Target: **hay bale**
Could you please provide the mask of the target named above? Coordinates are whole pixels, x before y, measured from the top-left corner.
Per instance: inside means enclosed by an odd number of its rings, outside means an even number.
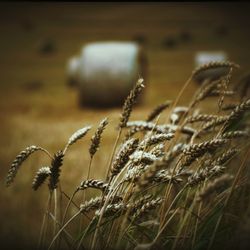
[[[99,42],[95,43],[90,43],[83,47],[79,62],[78,70],[79,78],[78,77],[79,97],[80,105],[87,105],[100,107],[113,106],[119,105],[123,103],[129,92],[140,76],[146,79],[146,58],[139,45],[132,42]]]
[[[228,61],[228,57],[226,53],[222,51],[213,51],[207,52],[203,51],[205,52],[197,52],[195,56],[195,68],[197,68],[205,64],[207,64],[211,62],[223,62]],[[202,84],[205,79],[207,79],[214,80],[228,73],[228,67],[220,67],[218,68],[214,68],[203,71],[198,75],[196,76],[195,80],[198,84]]]

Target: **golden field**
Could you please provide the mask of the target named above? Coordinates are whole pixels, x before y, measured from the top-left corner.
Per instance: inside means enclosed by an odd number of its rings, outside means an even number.
[[[11,247],[21,243],[27,247],[37,241],[47,194],[46,186],[36,192],[31,189],[31,183],[36,170],[41,166],[50,164],[47,157],[38,152],[25,162],[17,176],[15,183],[10,188],[5,188],[4,179],[11,163],[15,156],[28,145],[39,145],[53,153],[64,147],[70,135],[78,129],[86,125],[94,125],[86,137],[71,148],[65,158],[62,174],[63,189],[70,193],[79,184],[81,175],[86,172],[89,157],[88,150],[90,139],[101,119],[108,117],[110,122],[103,136],[103,142],[94,160],[91,173],[97,178],[103,178],[110,151],[114,143],[120,108],[104,109],[79,108],[76,90],[67,86],[65,69],[68,58],[79,52],[81,46],[88,42],[106,40],[130,40],[138,34],[144,35],[146,39],[145,50],[148,58],[149,66],[143,103],[132,112],[132,119],[143,119],[154,106],[166,100],[174,100],[185,81],[190,75],[194,67],[194,56],[196,51],[205,50],[223,50],[227,52],[231,60],[241,65],[240,73],[250,71],[250,55],[249,48],[250,29],[249,4],[224,2],[219,4],[213,3],[153,3],[122,4],[86,3],[0,3],[0,30],[1,34],[0,47],[0,127],[1,131],[0,150],[1,201],[0,226],[1,241]],[[45,39],[53,39],[55,46],[55,53],[47,54],[39,53],[39,47]],[[180,104],[185,105],[195,90],[197,85],[193,82],[184,94]],[[176,38],[176,46],[172,48],[164,47],[163,40],[169,36]],[[181,41],[179,36],[183,30],[191,33],[190,41]],[[227,27],[228,33],[223,35],[217,34],[220,26]]]

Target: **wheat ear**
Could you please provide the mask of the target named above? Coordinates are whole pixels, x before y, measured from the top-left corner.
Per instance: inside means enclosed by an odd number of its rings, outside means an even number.
[[[143,82],[144,81],[141,77],[137,82],[133,89],[131,90],[129,95],[125,101],[125,102],[123,106],[122,112],[120,116],[120,120],[119,127],[122,128],[126,127],[126,125],[129,119],[130,115],[132,111],[133,106],[135,103],[139,95],[144,87]]]
[[[107,189],[108,186],[109,185],[101,180],[91,179],[83,181],[82,181],[79,187],[78,186],[78,190],[83,190],[89,188],[93,188],[98,189],[104,191]]]
[[[91,141],[91,145],[89,149],[89,151],[91,158],[92,158],[99,148],[100,143],[101,141],[101,137],[104,130],[108,123],[108,119],[106,118],[102,120],[99,125],[94,135],[93,137],[92,135]]]
[[[198,74],[199,74],[204,71],[210,69],[219,68],[221,67],[230,69],[231,68],[239,68],[239,65],[232,62],[218,62],[214,61],[216,62],[210,62],[206,64],[200,66],[195,69],[192,73],[192,77],[194,78],[198,76]]]
[[[236,106],[236,107],[231,113],[228,118],[226,122],[225,121],[224,130],[225,130],[229,128],[232,123],[238,120],[243,116],[246,111],[250,109],[250,99],[249,99]]]
[[[32,188],[35,190],[37,190],[45,181],[50,174],[51,174],[50,167],[43,167],[41,168],[37,171],[36,176],[35,176],[32,184]]]
[[[87,133],[91,128],[91,126],[88,126],[84,127],[78,130],[74,133],[72,135],[69,139],[68,142],[65,147],[63,151],[63,154],[65,154],[69,146],[75,143],[80,139],[86,135]]]
[[[171,101],[167,101],[155,107],[148,116],[146,120],[146,122],[150,122],[154,120],[157,116],[167,108],[169,107],[172,102]]]
[[[211,182],[209,182],[207,186],[200,192],[198,196],[197,201],[201,201],[205,199],[208,199],[215,191],[223,189],[227,187],[230,183],[233,178],[233,176],[228,174],[225,174],[217,178]]]
[[[208,151],[213,150],[225,144],[229,140],[223,139],[211,139],[213,140],[203,142],[198,144],[193,144],[188,146],[183,150],[183,154],[186,155],[193,156],[193,157],[197,156],[197,157],[204,153]]]
[[[42,151],[44,152],[52,158],[48,151],[43,148],[38,146],[33,145],[31,146],[30,146],[25,149],[18,154],[12,163],[7,175],[6,180],[6,186],[8,186],[13,182],[16,175],[20,167],[25,160],[32,154],[37,151]]]
[[[50,190],[52,190],[56,189],[58,184],[61,170],[61,165],[62,167],[64,154],[61,150],[54,154],[54,157],[51,163],[50,171],[51,171],[49,182],[49,186]]]
[[[112,177],[118,174],[123,168],[129,160],[129,156],[135,151],[138,145],[139,141],[138,139],[132,138],[131,138],[123,144],[114,161],[111,167],[111,173]]]

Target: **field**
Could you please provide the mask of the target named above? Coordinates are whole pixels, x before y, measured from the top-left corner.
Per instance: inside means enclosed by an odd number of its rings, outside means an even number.
[[[87,152],[90,139],[101,119],[108,116],[110,123],[103,137],[103,143],[93,162],[91,175],[102,179],[106,170],[101,166],[107,163],[110,156],[104,152],[110,152],[115,140],[117,122],[121,108],[103,109],[79,108],[77,91],[66,86],[66,63],[69,58],[79,52],[83,44],[93,41],[106,40],[130,40],[139,35],[143,35],[146,39],[145,48],[149,63],[148,77],[142,104],[133,111],[131,119],[144,119],[154,106],[166,100],[174,100],[184,83],[188,78],[194,68],[194,56],[197,50],[222,50],[228,53],[230,60],[242,65],[235,75],[248,72],[250,68],[250,55],[249,46],[250,30],[249,3],[218,3],[157,3],[118,4],[84,3],[2,3],[0,10],[0,30],[1,34],[0,47],[0,127],[1,131],[0,150],[1,201],[0,226],[1,244],[5,244],[12,249],[18,245],[22,248],[32,246],[37,242],[47,191],[45,186],[35,193],[31,188],[32,179],[38,167],[49,164],[48,159],[38,153],[26,161],[14,184],[8,188],[4,188],[4,179],[11,163],[15,156],[28,145],[39,145],[53,152],[63,148],[70,135],[78,129],[86,125],[93,125],[91,132],[77,145],[72,146],[66,158],[62,176],[65,191],[71,192],[80,181],[81,174],[86,173],[89,156]],[[53,40],[56,50],[50,54],[39,53],[40,45],[47,39]],[[184,94],[179,104],[184,106],[198,86],[193,82]],[[175,47],[168,47],[162,43],[166,37],[173,37],[177,41]],[[190,40],[182,41],[179,34],[184,31],[190,32]]]

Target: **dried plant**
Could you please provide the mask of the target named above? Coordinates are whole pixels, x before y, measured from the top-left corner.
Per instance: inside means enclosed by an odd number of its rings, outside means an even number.
[[[51,163],[50,171],[51,171],[49,182],[49,186],[50,190],[56,189],[58,184],[61,170],[60,168],[61,168],[63,161],[64,154],[61,150],[56,153],[55,153]]]
[[[35,176],[32,184],[32,188],[35,190],[37,190],[45,181],[47,177],[51,174],[50,167],[44,167],[40,168],[37,172],[36,176]]]
[[[133,139],[130,139],[126,142],[122,146],[115,159],[112,165],[111,170],[111,175],[114,176],[118,174],[125,166],[129,159],[129,157],[136,149],[140,140],[136,139],[132,138]]]
[[[143,83],[143,79],[141,77],[137,82],[134,88],[132,89],[123,106],[122,115],[121,113],[119,127],[122,128],[126,127],[126,125],[129,119],[130,115],[132,111],[133,106],[135,103],[140,93],[144,87]]]
[[[237,121],[242,118],[242,117],[246,111],[250,109],[250,99],[249,99],[236,106],[235,108],[231,113],[228,118],[225,124],[224,129],[226,130],[233,122]]]
[[[192,72],[192,76],[193,78],[197,76],[200,73],[204,71],[209,69],[220,68],[229,68],[227,69],[234,68],[239,68],[239,65],[236,64],[232,62],[212,62],[205,64],[197,68]]]
[[[109,185],[101,180],[89,179],[91,180],[86,180],[81,182],[80,187],[79,185],[78,190],[83,190],[88,188],[92,188],[99,189],[103,191],[105,191],[107,188],[108,186]]]
[[[33,146],[35,145],[27,147],[25,150],[24,150],[19,153],[16,157],[12,163],[10,168],[8,172],[8,174],[6,180],[6,185],[8,186],[13,182],[16,175],[19,169],[22,164],[30,155],[39,150],[44,152],[46,153],[48,152],[44,149],[38,146]]]
[[[65,147],[64,151],[64,155],[69,146],[75,143],[80,139],[84,137],[91,128],[91,126],[87,126],[78,130],[69,138],[68,142]]]
[[[91,157],[92,158],[99,148],[100,143],[101,141],[101,137],[104,130],[108,123],[108,122],[107,118],[106,118],[102,120],[98,127],[97,131],[96,131],[94,136],[92,136],[91,140],[91,144],[89,150],[90,155]]]
[[[239,66],[230,62],[213,62],[200,67],[193,72],[190,79],[195,79],[210,70],[221,70],[221,76],[215,79],[211,78],[203,83],[187,106],[178,106],[178,102],[187,85],[185,84],[175,102],[166,102],[154,108],[145,120],[129,121],[136,100],[144,87],[143,80],[140,78],[125,101],[120,118],[118,134],[113,151],[103,152],[100,156],[110,154],[110,162],[104,166],[104,161],[93,162],[97,167],[107,170],[107,175],[102,179],[93,172],[94,178],[89,178],[92,159],[99,148],[103,132],[108,123],[107,118],[103,119],[91,139],[88,151],[90,158],[87,177],[83,174],[80,185],[73,185],[74,191],[70,197],[62,187],[61,175],[63,160],[69,147],[87,134],[92,126],[87,126],[75,132],[69,139],[64,149],[56,152],[53,157],[45,149],[35,146],[28,147],[15,158],[8,172],[6,184],[10,185],[14,180],[19,168],[32,153],[39,150],[45,152],[51,159],[51,165],[38,169],[32,185],[35,191],[49,178],[49,200],[41,229],[40,249],[47,244],[49,249],[63,249],[67,247],[71,249],[203,249],[210,250],[218,246],[219,238],[224,232],[217,233],[221,223],[225,223],[224,228],[233,233],[237,222],[229,218],[235,218],[241,223],[238,211],[241,205],[247,211],[248,191],[245,193],[240,190],[248,190],[249,176],[245,168],[249,155],[249,131],[246,112],[250,109],[250,100],[242,100],[228,87],[231,83],[233,70]],[[206,110],[206,105],[199,105],[209,101],[209,97],[217,98],[218,107],[214,110]],[[168,106],[170,110],[164,122],[153,122],[159,115],[164,116],[163,112]],[[54,225],[53,233],[48,237],[51,224],[51,217]],[[83,199],[76,199],[82,189]],[[57,200],[56,192],[61,194],[61,201]],[[94,193],[102,191],[100,196],[95,197]],[[55,200],[55,207],[51,207],[51,200]],[[123,141],[119,141],[120,136],[124,136]],[[70,215],[67,211],[76,212]]]
[[[152,121],[167,108],[170,106],[171,102],[172,101],[167,101],[155,107],[152,111],[148,116],[146,120],[146,122],[150,122]]]
[[[186,119],[185,123],[189,123],[202,122],[206,121],[207,122],[217,119],[219,117],[216,115],[212,115],[201,114],[197,115],[191,116]]]
[[[213,195],[213,193],[222,189],[228,187],[231,182],[233,178],[233,176],[228,174],[225,174],[220,177],[217,178],[211,182],[204,188],[203,189],[199,194],[197,200],[200,201],[206,199],[207,199]]]
[[[192,157],[197,157],[206,152],[217,148],[221,146],[226,143],[227,143],[227,140],[225,139],[212,139],[214,140],[207,141],[197,144],[190,145],[186,147],[183,151],[183,154],[185,155],[194,156]]]
[[[135,220],[140,218],[151,210],[154,209],[162,203],[162,199],[163,198],[159,197],[158,198],[151,200],[147,202],[139,209],[138,209],[134,215]]]

